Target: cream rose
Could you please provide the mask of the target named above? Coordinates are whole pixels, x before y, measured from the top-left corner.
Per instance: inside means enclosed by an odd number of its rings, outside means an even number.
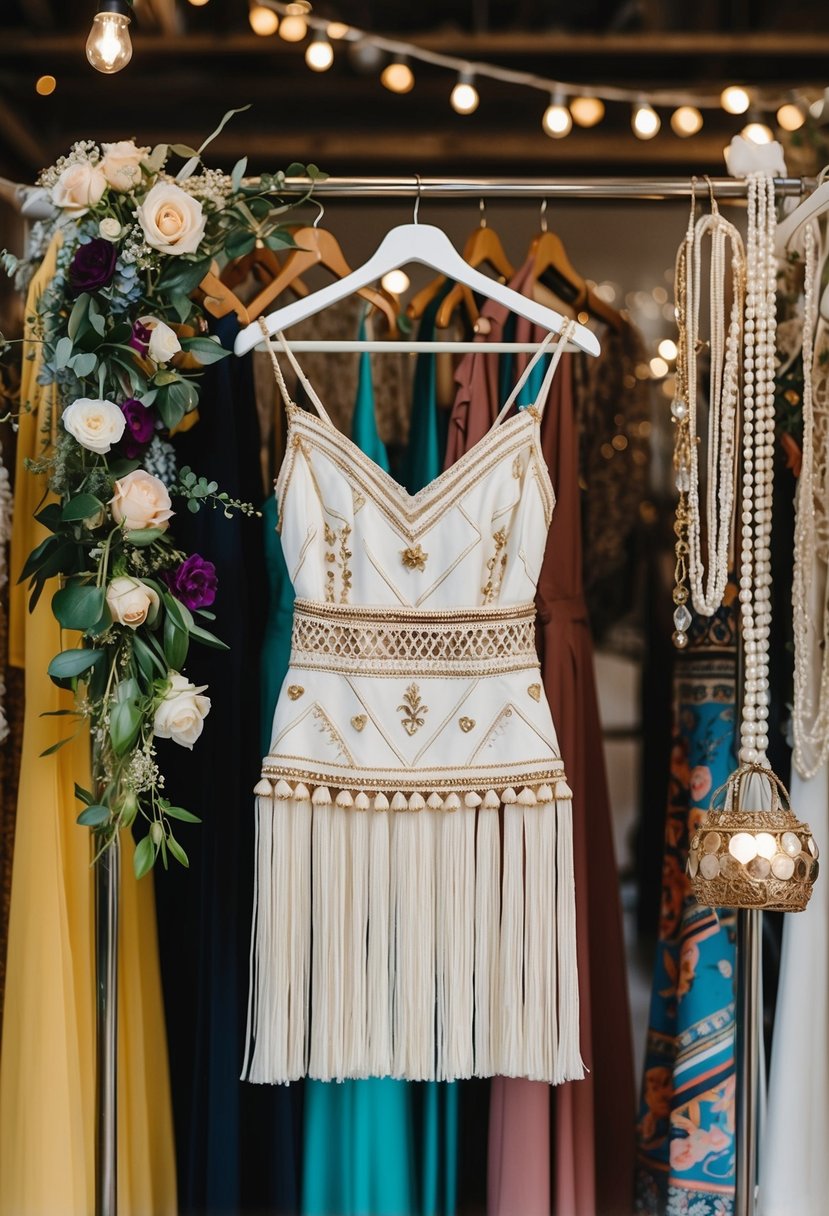
[[[106,217],[99,223],[99,235],[103,238],[110,241],[116,241],[121,234],[122,229],[118,220],[113,217]]]
[[[115,493],[109,504],[115,523],[123,523],[128,530],[141,530],[147,528],[167,529],[169,520],[174,513],[171,509],[171,500],[166,487],[160,479],[139,468],[115,482]]]
[[[115,577],[109,584],[106,593],[106,601],[114,621],[133,629],[137,628],[149,619],[153,619],[159,607],[159,596],[153,588],[138,580],[127,576]]]
[[[201,203],[173,183],[160,182],[153,186],[142,203],[137,209],[137,216],[148,244],[164,253],[177,254],[192,253],[198,248],[205,230],[206,220]]]
[[[154,720],[154,734],[158,737],[171,739],[178,744],[191,750],[202,733],[204,720],[211,708],[211,698],[200,695],[208,686],[195,686],[179,673],[170,671],[167,676],[171,684],[156,709]]]
[[[103,400],[79,398],[65,408],[62,415],[63,426],[82,447],[97,454],[105,454],[122,438],[126,423],[124,414],[116,404]]]
[[[140,164],[143,158],[149,154],[150,149],[137,147],[133,141],[124,140],[115,143],[103,144],[104,156],[100,163],[100,167],[109,185],[118,192],[127,192],[141,181]]]
[[[167,324],[156,318],[150,316],[139,318],[139,323],[149,330],[151,335],[148,346],[148,354],[150,359],[159,364],[168,362],[173,356],[181,350],[181,345],[177,336]]]
[[[51,192],[52,201],[59,208],[76,217],[84,215],[90,207],[98,203],[107,187],[107,180],[100,167],[85,161],[70,164],[61,173]]]

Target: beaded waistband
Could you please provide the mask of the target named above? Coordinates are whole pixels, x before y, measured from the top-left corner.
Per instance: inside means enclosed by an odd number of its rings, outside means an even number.
[[[535,606],[532,602],[501,608],[478,608],[428,612],[414,608],[359,608],[297,599],[294,606],[291,667],[373,675],[407,675],[474,676],[539,667],[535,644]]]

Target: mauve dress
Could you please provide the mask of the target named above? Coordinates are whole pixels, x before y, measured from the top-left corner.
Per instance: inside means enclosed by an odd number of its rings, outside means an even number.
[[[538,645],[544,683],[574,799],[573,806],[581,1049],[588,1073],[584,1080],[553,1088],[523,1079],[494,1078],[491,1087],[488,1168],[488,1209],[492,1216],[629,1216],[633,1200],[635,1091],[623,935],[590,630],[583,596],[577,434],[570,357],[565,355],[554,380],[541,426],[541,440],[557,498],[538,588]],[[446,465],[450,465],[488,430],[502,404],[498,356],[468,355],[457,369],[458,392],[451,416]],[[482,310],[492,326],[483,342],[500,340],[509,314],[491,301]],[[525,263],[509,286],[530,296],[532,290],[532,262]],[[515,325],[516,341],[541,342],[544,333],[520,318]]]

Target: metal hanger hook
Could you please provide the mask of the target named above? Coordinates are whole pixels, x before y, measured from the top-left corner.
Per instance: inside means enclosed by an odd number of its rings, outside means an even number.
[[[480,226],[483,230],[487,227],[486,204],[484,198],[479,199]]]
[[[545,197],[541,204],[540,211],[540,224],[541,230],[544,234],[548,231],[547,212],[548,201]]]
[[[317,199],[311,197],[311,201],[318,209],[318,216],[314,219],[312,227],[317,230],[325,212],[324,204]]]
[[[417,193],[413,213],[413,222],[416,226],[419,222],[419,210],[422,193],[422,183],[420,174],[416,174],[415,177],[417,188]]]
[[[718,214],[718,206],[715,197],[713,183],[709,175],[705,173],[704,178],[708,186],[711,209],[713,215]]]

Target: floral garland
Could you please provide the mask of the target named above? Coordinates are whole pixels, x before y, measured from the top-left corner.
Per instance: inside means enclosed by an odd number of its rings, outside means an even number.
[[[141,822],[146,829],[135,848],[135,870],[139,877],[170,855],[186,867],[188,856],[176,839],[171,821],[200,822],[164,797],[164,779],[156,755],[155,739],[166,738],[192,750],[210,710],[206,687],[194,685],[183,672],[191,642],[227,649],[202,623],[215,619],[210,610],[218,592],[215,566],[199,554],[185,552],[175,542],[171,521],[178,501],[191,510],[255,513],[188,468],[178,470],[169,437],[198,408],[200,371],[229,354],[208,332],[201,305],[192,298],[196,287],[225,260],[239,258],[260,244],[273,250],[294,245],[281,223],[286,210],[307,198],[315,180],[324,177],[314,166],[291,165],[287,174],[308,176],[309,191],[303,198],[287,204],[280,196],[286,174],[265,175],[250,185],[244,181],[246,160],[238,161],[230,175],[203,166],[203,149],[221,130],[231,113],[198,151],[181,145],[140,148],[133,141],[77,144],[41,176],[39,184],[50,195],[55,214],[32,231],[26,262],[3,253],[3,266],[23,290],[46,250],[58,236],[57,269],[28,321],[34,339],[43,344],[39,383],[55,385],[59,418],[43,417],[44,448],[29,468],[46,476],[50,498],[35,517],[50,535],[27,558],[20,580],[30,579],[30,610],[56,575],[61,582],[51,599],[57,621],[82,635],[79,645],[55,655],[47,669],[53,683],[76,692],[75,709],[62,711],[78,719],[78,730],[88,721],[92,739],[93,789],[75,789],[83,806],[77,821],[96,831],[96,844],[103,850],[119,830]],[[187,159],[175,176],[167,169],[171,157]]]

